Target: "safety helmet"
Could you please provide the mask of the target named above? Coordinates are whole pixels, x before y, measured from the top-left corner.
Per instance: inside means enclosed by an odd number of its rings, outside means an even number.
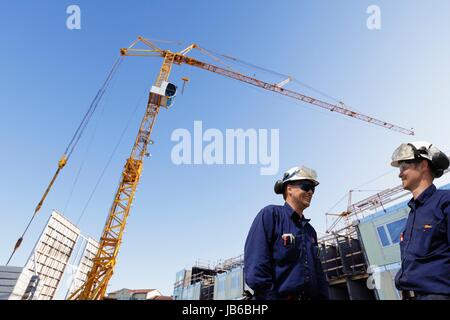
[[[315,186],[319,185],[317,178],[317,174],[315,170],[308,168],[304,166],[298,166],[292,168],[285,172],[282,179],[276,181],[274,188],[276,194],[283,194],[283,188],[284,184],[290,181],[303,180],[312,180]]]
[[[391,166],[396,167],[400,166],[399,162],[401,161],[419,159],[424,159],[429,160],[433,174],[438,179],[449,166],[450,162],[446,154],[441,151],[436,147],[430,143],[425,141],[415,141],[417,142],[405,143],[401,144],[393,153],[391,158],[392,158]]]

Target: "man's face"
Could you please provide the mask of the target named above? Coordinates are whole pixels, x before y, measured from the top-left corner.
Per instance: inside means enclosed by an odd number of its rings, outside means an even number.
[[[423,168],[424,164],[420,161],[412,160],[405,161],[399,161],[399,167],[400,171],[399,176],[401,178],[403,187],[406,190],[412,191],[418,186],[421,180],[423,173]]]
[[[300,207],[304,209],[309,208],[314,192],[315,187],[313,181],[309,180],[300,180],[288,185],[288,192],[290,195],[292,200]]]

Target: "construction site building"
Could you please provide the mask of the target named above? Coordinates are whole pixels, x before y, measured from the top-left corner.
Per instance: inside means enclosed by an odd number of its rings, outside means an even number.
[[[0,300],[21,300],[25,295],[30,283],[33,273],[26,269],[22,267],[6,266],[0,266]]]
[[[173,296],[175,300],[233,300],[242,299],[244,294],[243,255],[220,261],[212,266],[209,262],[205,264],[199,261],[189,270],[182,270],[177,273]]]
[[[320,258],[329,287],[330,300],[400,300],[400,294],[394,284],[395,276],[401,266],[399,242],[401,233],[404,229],[409,211],[408,199],[385,208],[384,204],[404,198],[410,194],[405,192],[398,197],[398,193],[405,191],[400,186],[393,189],[387,189],[385,193],[373,195],[355,204],[353,208],[361,208],[360,212],[364,211],[363,217],[358,216],[344,227],[339,230],[333,230],[327,235],[318,239]],[[192,270],[183,270],[177,273],[176,282],[174,288],[174,300],[224,300],[243,299],[247,287],[244,280],[244,274],[243,255],[235,258],[228,259],[211,267],[192,267]],[[450,191],[450,183],[437,188]],[[203,292],[211,292],[211,286],[214,294],[206,294]]]
[[[123,288],[123,289],[109,293],[105,299],[110,300],[173,300],[172,297],[164,296],[156,289],[131,289]]]
[[[361,245],[356,233],[352,232],[351,234],[345,236],[337,235],[319,240],[320,250],[320,257],[326,278],[329,285],[329,295],[331,300],[374,300],[375,296],[373,291],[367,287],[367,282],[369,275],[367,272],[368,268]]]
[[[398,300],[402,298],[395,286],[395,276],[400,269],[401,263],[399,243],[400,239],[400,233],[404,230],[409,212],[409,199],[386,208],[380,203],[376,211],[362,218],[352,221],[351,225],[330,235],[320,238],[319,242],[321,246],[320,255],[325,274],[330,286],[329,290],[331,299],[342,300],[357,300],[366,299],[389,300]],[[450,183],[437,188],[450,191]]]

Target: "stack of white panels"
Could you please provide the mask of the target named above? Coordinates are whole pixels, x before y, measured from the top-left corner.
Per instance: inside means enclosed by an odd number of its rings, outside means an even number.
[[[56,291],[61,280],[79,235],[81,231],[66,218],[54,210],[35,247],[31,256],[26,264],[26,268],[30,271],[37,274],[40,278],[39,283],[40,288],[35,293],[34,299],[41,300],[49,300],[53,299]]]
[[[93,264],[93,260],[97,254],[99,243],[95,240],[91,238],[87,238],[85,241],[85,245],[80,261],[76,270],[72,275],[73,279],[70,287],[67,293],[66,298],[68,297],[82,286],[86,282],[88,274],[92,268]]]
[[[26,269],[21,267],[5,266],[0,266],[0,300],[21,300],[29,284],[32,274],[31,272]]]

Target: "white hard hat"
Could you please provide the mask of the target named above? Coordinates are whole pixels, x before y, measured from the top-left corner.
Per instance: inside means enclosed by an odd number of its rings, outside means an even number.
[[[418,159],[422,158],[425,159],[432,160],[431,154],[431,150],[432,144],[428,142],[424,141],[415,141],[417,142],[406,143],[402,143],[393,153],[391,158],[392,158],[391,166],[399,167],[399,161]],[[438,149],[435,146],[434,149]]]
[[[274,188],[276,194],[283,194],[283,186],[286,182],[290,181],[303,180],[312,180],[315,186],[319,185],[319,181],[317,179],[317,174],[315,170],[308,168],[304,166],[298,166],[290,169],[284,173],[282,180],[276,181]]]
[[[419,159],[425,159],[430,161],[435,176],[440,177],[443,173],[449,166],[449,160],[447,156],[441,151],[436,147],[430,143],[426,141],[416,141],[414,142],[401,144],[393,153],[391,158],[392,158],[391,166],[395,167],[399,167],[399,162],[401,161]]]

